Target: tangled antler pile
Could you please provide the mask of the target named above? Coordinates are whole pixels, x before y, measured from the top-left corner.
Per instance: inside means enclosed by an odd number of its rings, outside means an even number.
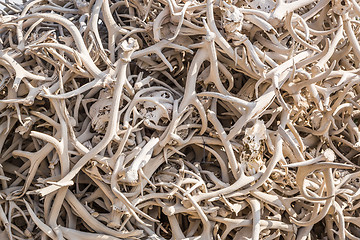
[[[358,40],[360,8],[356,0],[303,0],[291,1],[255,0],[251,1],[211,0],[125,0],[112,3],[108,0],[73,1],[57,0],[35,0],[22,5],[3,3],[0,27],[0,170],[1,194],[0,205],[1,239],[146,239],[347,239],[358,239],[360,235],[359,153],[360,149],[360,45]]]

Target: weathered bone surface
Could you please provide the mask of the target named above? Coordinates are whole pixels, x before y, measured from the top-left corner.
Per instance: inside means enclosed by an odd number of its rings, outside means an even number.
[[[360,170],[360,76],[360,7],[357,0],[190,0],[127,0],[121,1],[99,0],[35,0],[19,5],[4,1],[0,19],[0,239],[68,239],[73,240],[112,239],[290,239],[360,239]]]

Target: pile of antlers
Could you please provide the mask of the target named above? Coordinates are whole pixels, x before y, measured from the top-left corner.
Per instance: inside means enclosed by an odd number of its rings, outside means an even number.
[[[300,239],[360,239],[360,170],[360,42],[360,7],[356,0],[203,0],[127,0],[112,2],[108,0],[33,0],[20,5],[3,1],[0,19],[0,239],[69,239],[73,240],[154,239]]]

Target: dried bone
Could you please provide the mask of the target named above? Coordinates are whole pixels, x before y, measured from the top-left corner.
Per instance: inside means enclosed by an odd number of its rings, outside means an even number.
[[[35,0],[19,5],[4,1],[0,16],[0,185],[0,239],[120,239],[325,239],[360,239],[358,215],[360,207],[359,200],[360,88],[359,66],[360,46],[358,39],[360,7],[357,0],[319,0],[173,1],[102,0],[44,1]]]

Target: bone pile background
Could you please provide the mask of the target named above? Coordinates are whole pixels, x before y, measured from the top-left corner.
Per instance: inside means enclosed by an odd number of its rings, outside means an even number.
[[[2,2],[0,19],[0,239],[69,239],[74,240],[153,239],[227,239],[231,240],[252,239],[360,239],[360,174],[359,170],[360,134],[360,6],[356,0],[246,0],[128,0],[112,2],[108,0],[36,0],[18,4]]]

